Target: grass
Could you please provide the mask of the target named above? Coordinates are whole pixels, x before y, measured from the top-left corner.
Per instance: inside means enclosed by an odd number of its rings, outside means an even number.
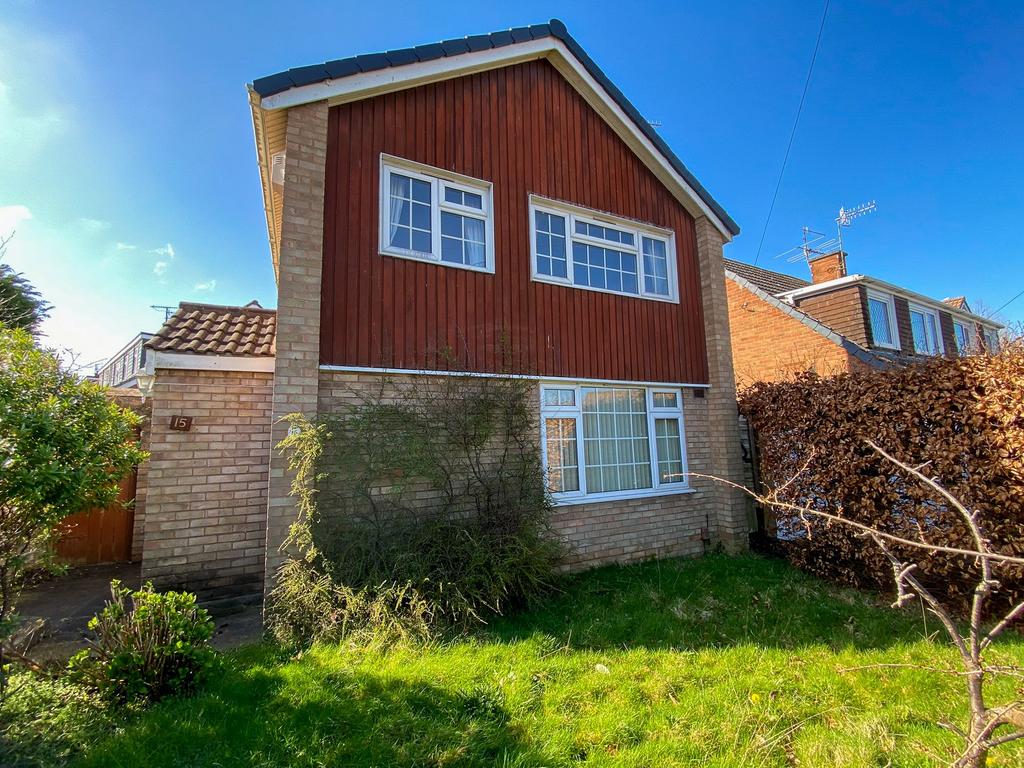
[[[916,663],[939,667],[954,660],[934,625],[915,611],[894,612],[879,598],[829,586],[773,560],[715,557],[598,570],[567,581],[561,594],[516,617],[499,620],[473,637],[428,647],[365,648],[321,647],[294,659],[269,646],[249,647],[232,654],[219,677],[198,697],[165,702],[115,728],[80,732],[84,750],[76,766],[310,766],[744,766],[946,766],[956,754],[957,739],[934,724],[941,719],[963,720],[966,713],[959,678],[920,670],[865,665]],[[1012,637],[997,647],[998,660],[1024,663],[1024,641]],[[1024,749],[1012,745],[994,754],[993,766],[1024,764]],[[1014,695],[1009,680],[992,690],[993,702]]]

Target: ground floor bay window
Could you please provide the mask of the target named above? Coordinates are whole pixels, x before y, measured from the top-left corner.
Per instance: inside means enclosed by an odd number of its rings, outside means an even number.
[[[627,498],[686,491],[688,486],[681,390],[672,388],[656,388],[624,385],[544,384],[541,388],[541,427],[545,467],[549,490],[558,502]]]

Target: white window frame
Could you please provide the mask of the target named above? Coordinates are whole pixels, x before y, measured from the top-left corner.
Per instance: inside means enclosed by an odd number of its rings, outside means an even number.
[[[528,226],[531,262],[531,280],[569,287],[576,289],[600,292],[631,298],[679,304],[678,274],[674,231],[653,225],[534,195],[529,196],[529,219]],[[633,293],[617,290],[575,284],[573,277],[573,264],[572,247],[573,241],[608,248],[636,255],[637,261],[638,293]],[[536,211],[565,218],[566,227],[566,258],[567,276],[562,278],[541,273],[537,270],[538,260],[536,230]],[[646,292],[642,242],[643,237],[661,241],[665,244],[669,295]],[[576,221],[609,227],[628,232],[634,236],[633,246],[576,233]]]
[[[547,445],[547,418],[571,418],[576,420],[576,443],[579,490],[560,493],[549,492],[556,505],[575,504],[681,494],[693,492],[688,475],[688,463],[683,393],[681,389],[671,386],[641,386],[624,382],[603,384],[572,382],[545,382],[539,386],[541,455],[546,484],[548,468]],[[645,393],[646,411],[652,487],[612,492],[587,493],[583,427],[582,390],[593,388],[624,389],[642,389]],[[659,479],[657,444],[655,424],[657,419],[677,419],[679,424],[681,458],[684,477],[683,482],[661,483]],[[574,405],[544,405],[544,392],[549,389],[574,391]],[[676,395],[676,407],[654,407],[654,393],[671,393]]]
[[[911,338],[914,353],[919,354],[933,356],[941,355],[945,352],[940,317],[937,311],[922,305],[908,302],[909,308],[911,331]],[[936,334],[936,346],[935,350],[920,351],[917,348],[917,343],[913,333],[913,315],[915,312],[924,316],[930,316],[934,319],[934,323]]]
[[[390,155],[381,152],[380,161],[379,217],[379,253],[383,255],[420,261],[450,267],[493,274],[495,270],[493,183],[477,179]],[[390,201],[390,176],[391,172],[428,182],[431,189],[431,250],[429,254],[394,247],[389,244],[391,206]],[[442,210],[485,221],[485,265],[481,267],[444,261],[441,257],[441,216]],[[448,202],[444,199],[444,187],[449,187],[481,196],[483,210]]]
[[[896,350],[900,349],[900,340],[895,306],[894,295],[868,289],[866,293],[869,304],[868,307],[868,322],[872,332],[872,340],[874,345],[883,348]],[[884,343],[879,341],[875,334],[870,307],[870,300],[882,301],[888,307],[888,318],[890,337],[893,339],[893,343]]]
[[[977,347],[976,330],[973,323],[953,317],[954,334],[954,338],[956,342],[958,354],[963,355],[975,351]],[[958,326],[964,330],[965,343],[963,347],[960,346],[960,340],[957,331]]]

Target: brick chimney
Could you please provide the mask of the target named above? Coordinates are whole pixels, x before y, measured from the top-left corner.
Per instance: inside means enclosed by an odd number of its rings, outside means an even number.
[[[820,256],[810,261],[810,266],[812,277],[812,283],[818,284],[847,276],[846,261],[846,254],[840,250],[826,255]]]

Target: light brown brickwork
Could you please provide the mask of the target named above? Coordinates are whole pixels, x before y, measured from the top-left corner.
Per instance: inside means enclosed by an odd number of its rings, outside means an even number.
[[[742,485],[745,475],[737,429],[736,388],[732,357],[728,307],[726,296],[721,234],[705,216],[696,220],[697,248],[701,274],[701,288],[704,317],[710,388],[707,395],[708,421],[705,434],[709,442],[709,474]],[[712,519],[712,535],[730,551],[745,550],[749,542],[749,499],[741,490],[717,483],[708,492],[716,497]]]
[[[690,481],[694,492],[621,501],[607,501],[557,506],[552,519],[552,527],[568,546],[569,552],[565,562],[566,568],[574,570],[611,562],[627,562],[654,557],[698,555],[715,542],[723,527],[720,523],[721,498],[720,487],[708,479],[694,478]],[[323,413],[339,413],[347,406],[374,399],[407,396],[410,377],[325,371],[320,374],[319,410]],[[684,426],[689,471],[701,474],[721,474],[712,463],[711,455],[715,439],[709,433],[709,416],[713,401],[710,397],[696,397],[694,389],[683,389]],[[441,377],[417,376],[417,387],[430,386],[430,382],[440,382]],[[746,542],[748,524],[745,515],[737,526],[742,531],[737,537]],[[540,406],[539,397],[534,404],[537,415],[538,432],[535,438],[540,451]],[[738,442],[734,411],[729,437]]]
[[[732,280],[727,279],[726,284],[732,340],[732,351],[737,383],[740,389],[757,381],[779,381],[789,379],[797,372],[811,370],[823,375],[830,375],[847,371],[859,363],[842,347],[788,314],[770,304]]]
[[[151,398],[152,412],[149,445],[151,456],[147,467],[142,577],[162,587],[175,587],[197,592],[201,598],[259,594],[263,582],[267,480],[270,436],[271,373],[158,369]],[[191,431],[174,431],[169,428],[172,415],[193,417]]]
[[[324,187],[327,146],[327,103],[319,102],[289,109],[286,133],[286,160],[278,283],[278,314],[272,418],[272,444],[276,445],[287,433],[287,426],[279,420],[290,413],[316,414],[320,332],[320,309],[324,208]],[[267,509],[265,589],[271,588],[274,574],[284,558],[280,549],[295,518],[295,502],[289,494],[291,482],[284,457],[272,449]]]

